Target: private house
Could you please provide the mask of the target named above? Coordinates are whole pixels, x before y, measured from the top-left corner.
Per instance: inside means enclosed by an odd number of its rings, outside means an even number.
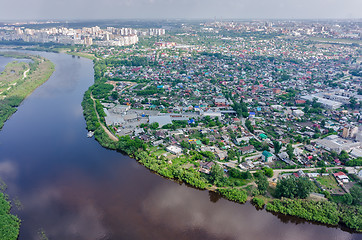
[[[204,173],[209,174],[212,167],[213,166],[216,164],[213,162],[200,162],[200,167],[199,171]]]
[[[347,183],[349,182],[349,179],[347,175],[343,172],[337,172],[339,173],[334,173],[333,175],[336,179],[338,182]]]
[[[271,154],[271,153],[267,151],[263,151],[262,156],[262,160],[265,162],[272,162],[273,160],[273,154]]]
[[[182,150],[180,147],[173,145],[169,145],[171,146],[166,147],[166,150],[171,153],[176,155],[181,154]]]
[[[250,145],[240,148],[241,153],[244,154],[252,153],[254,150],[255,149],[253,145]]]

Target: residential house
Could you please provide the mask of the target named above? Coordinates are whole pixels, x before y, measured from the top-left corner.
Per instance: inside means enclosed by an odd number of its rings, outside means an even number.
[[[262,156],[262,160],[265,162],[272,162],[273,160],[273,154],[271,154],[271,153],[267,151],[263,151]]]

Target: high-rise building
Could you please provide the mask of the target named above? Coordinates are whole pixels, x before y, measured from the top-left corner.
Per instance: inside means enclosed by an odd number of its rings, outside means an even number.
[[[349,127],[344,127],[342,134],[342,137],[345,138],[355,138],[358,132],[358,127],[354,126],[347,126]]]
[[[93,44],[93,39],[90,37],[85,37],[84,42],[85,45],[88,46],[89,46]]]

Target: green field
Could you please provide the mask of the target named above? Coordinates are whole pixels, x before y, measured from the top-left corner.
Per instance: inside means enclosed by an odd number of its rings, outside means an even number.
[[[161,149],[159,150],[158,150],[154,152],[151,153],[155,154],[153,155],[160,156],[164,154],[168,152],[162,149]]]
[[[328,43],[348,44],[354,44],[352,43],[358,44],[362,44],[362,41],[357,39],[344,39],[328,38],[314,37],[310,37],[309,40],[317,42]]]
[[[325,176],[317,177],[317,179],[316,180],[323,186],[327,189],[335,189],[339,188],[338,184],[332,175],[328,175],[330,176]]]

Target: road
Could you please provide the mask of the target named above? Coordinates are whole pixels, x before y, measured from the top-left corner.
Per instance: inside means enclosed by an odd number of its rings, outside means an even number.
[[[103,124],[100,120],[99,114],[98,113],[96,109],[96,104],[95,100],[92,95],[91,93],[91,99],[93,100],[94,110],[95,110],[98,121],[106,133],[109,137],[111,139],[114,141],[119,141],[119,139],[115,136],[114,136],[112,132],[110,132],[108,128],[105,126]]]
[[[296,172],[300,170],[305,171],[314,171],[322,169],[320,168],[299,168],[295,169],[273,169],[273,171],[274,173],[272,178],[278,178],[280,173],[289,172]],[[339,169],[343,168],[347,170],[349,174],[350,173],[354,173],[355,171],[354,167],[346,167],[339,166],[335,167],[328,167],[326,168],[327,170],[332,169]],[[249,172],[254,173],[258,170],[254,170]]]

